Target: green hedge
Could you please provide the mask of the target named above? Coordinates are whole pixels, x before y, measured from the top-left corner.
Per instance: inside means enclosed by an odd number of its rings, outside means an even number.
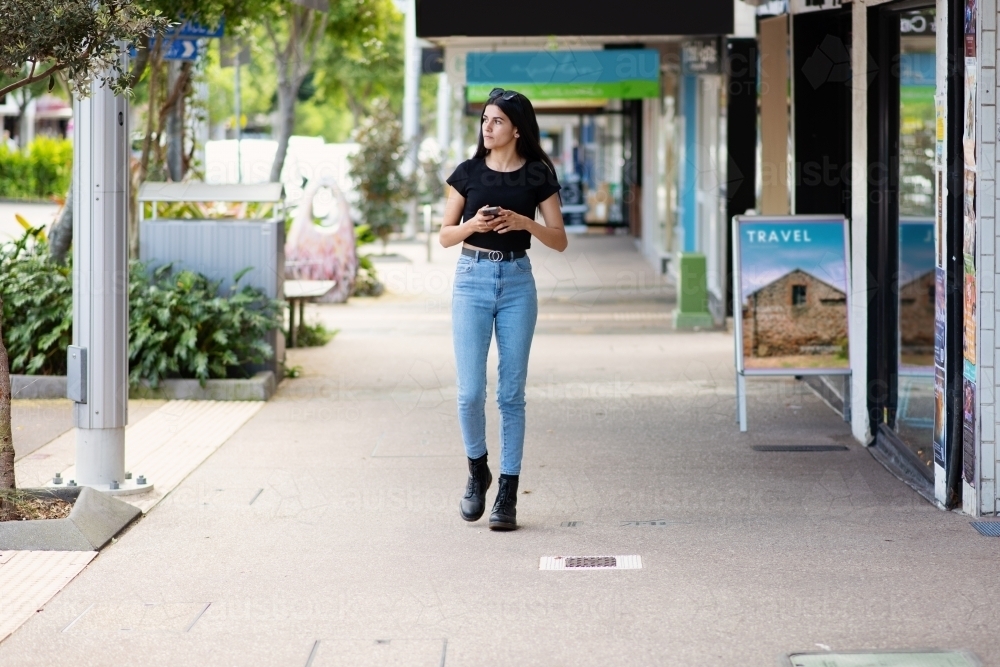
[[[19,199],[43,199],[55,196],[65,196],[69,187],[72,168],[73,152],[72,141],[38,136],[28,147],[26,151],[12,150],[0,143],[0,197]]]
[[[244,365],[264,363],[273,353],[265,339],[268,332],[282,326],[284,302],[268,298],[260,290],[247,286],[219,295],[219,283],[191,271],[172,272],[168,265],[151,272],[138,261],[130,264],[129,289],[129,381],[133,386],[146,379],[155,387],[165,378],[209,379],[246,376]],[[3,300],[3,333],[12,373],[61,375],[66,373],[66,350],[72,336],[72,277],[71,268],[50,262],[47,247],[34,229],[17,242],[0,245],[0,296]]]

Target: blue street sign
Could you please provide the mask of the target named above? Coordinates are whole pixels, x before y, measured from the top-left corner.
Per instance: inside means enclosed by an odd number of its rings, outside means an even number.
[[[200,50],[196,39],[167,39],[164,43],[162,54],[163,60],[188,60],[192,61],[197,60],[200,54]],[[134,44],[129,46],[129,57],[133,59],[137,58],[138,52]],[[149,50],[152,51],[156,46],[156,40],[154,37],[150,42]]]
[[[217,26],[204,26],[195,21],[186,21],[175,33],[175,37],[188,38],[222,38],[224,31],[224,19],[220,19]]]
[[[163,49],[163,60],[182,60],[193,61],[197,59],[199,55],[198,41],[194,39],[172,39],[164,42]]]

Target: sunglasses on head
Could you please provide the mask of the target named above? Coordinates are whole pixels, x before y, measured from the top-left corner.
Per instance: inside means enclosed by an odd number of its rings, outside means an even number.
[[[489,95],[489,99],[501,98],[506,101],[517,100],[515,99],[520,94],[516,91],[502,89],[504,88],[497,87],[492,90]]]

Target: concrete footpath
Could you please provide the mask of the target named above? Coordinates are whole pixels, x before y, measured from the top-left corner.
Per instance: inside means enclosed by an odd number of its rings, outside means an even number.
[[[61,207],[57,204],[37,203],[28,203],[9,201],[0,201],[0,243],[19,239],[24,233],[24,229],[17,221],[15,215],[20,215],[28,221],[33,227],[46,226],[46,232]]]
[[[515,533],[492,533],[483,520],[468,525],[457,514],[467,472],[457,421],[449,300],[457,249],[434,248],[434,262],[426,263],[422,244],[390,244],[399,257],[376,260],[391,292],[381,298],[307,308],[307,321],[321,320],[341,331],[326,348],[289,351],[289,364],[302,366],[302,377],[281,383],[278,393],[227,442],[0,647],[0,665],[280,665],[549,666],[564,665],[773,666],[789,651],[943,648],[972,649],[985,665],[1000,665],[998,540],[979,536],[964,516],[935,509],[884,470],[850,435],[847,425],[803,385],[790,379],[750,381],[750,433],[740,435],[735,423],[732,335],[719,332],[675,333],[668,328],[674,293],[623,237],[573,237],[565,254],[536,245],[530,252],[539,289],[540,315],[530,361],[525,454]],[[540,557],[639,555],[641,570],[540,571]],[[487,437],[495,475],[499,464],[495,345],[488,364]],[[847,444],[845,451],[784,453],[752,451],[753,444]]]

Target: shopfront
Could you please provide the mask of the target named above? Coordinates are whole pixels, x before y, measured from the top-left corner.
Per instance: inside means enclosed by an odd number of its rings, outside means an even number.
[[[935,459],[941,469],[943,486],[954,506],[961,494],[953,468],[949,479],[948,457],[958,454],[954,437],[945,437],[948,419],[959,414],[955,409],[945,410],[948,386],[961,385],[962,326],[947,326],[947,313],[963,310],[962,293],[947,289],[949,284],[962,283],[963,263],[948,261],[962,256],[962,248],[947,231],[962,223],[946,209],[947,190],[942,182],[941,218],[936,225],[937,183],[937,137],[936,76],[938,53],[936,5],[925,1],[886,3],[868,10],[868,45],[876,64],[869,96],[869,162],[874,165],[868,188],[869,255],[868,262],[872,291],[869,314],[869,378],[868,413],[876,447],[909,477],[911,485],[931,500],[935,497]],[[950,160],[955,167],[957,155],[941,151],[940,164],[942,176]],[[936,327],[935,311],[943,315]]]
[[[538,114],[543,143],[559,170],[567,229],[577,233],[630,235],[648,262],[661,271],[674,271],[678,252],[702,252],[712,264],[715,322],[721,324],[725,318],[728,216],[726,185],[737,171],[727,168],[727,131],[726,50],[734,31],[752,37],[754,10],[739,0],[710,0],[697,6],[678,0],[651,4],[633,0],[609,4],[604,11],[581,11],[576,2],[549,2],[536,20],[514,24],[481,23],[464,11],[448,12],[444,0],[422,0],[418,4],[418,34],[444,50],[444,67],[455,105],[467,113],[452,129],[451,162],[466,158],[475,139],[476,119],[490,90],[496,86],[518,90],[530,98]],[[741,153],[751,156],[736,176],[744,192],[754,190],[755,100],[752,88],[744,98],[744,125],[736,135],[751,147]],[[711,63],[705,70],[681,65],[684,47],[697,50],[703,66],[710,49]],[[741,71],[752,79],[753,66],[744,66]],[[753,62],[752,52],[740,56]]]
[[[473,119],[478,118],[493,87],[517,90],[530,98],[537,114],[544,147],[552,157],[563,188],[563,212],[568,232],[626,233],[639,231],[641,226],[642,158],[642,100],[660,97],[660,51],[648,48],[606,48],[551,51],[516,50],[506,51],[468,51],[465,56],[465,109]]]
[[[776,183],[766,180],[770,160],[763,160],[763,203],[787,200],[790,212],[844,214],[850,218],[853,302],[849,338],[852,431],[883,464],[925,498],[943,508],[959,507],[973,516],[997,512],[997,460],[995,404],[995,168],[996,0],[868,0],[812,2],[793,1],[762,6],[761,53],[780,50],[779,37],[788,39],[789,180]],[[780,103],[768,109],[762,90],[762,154],[781,132]]]

